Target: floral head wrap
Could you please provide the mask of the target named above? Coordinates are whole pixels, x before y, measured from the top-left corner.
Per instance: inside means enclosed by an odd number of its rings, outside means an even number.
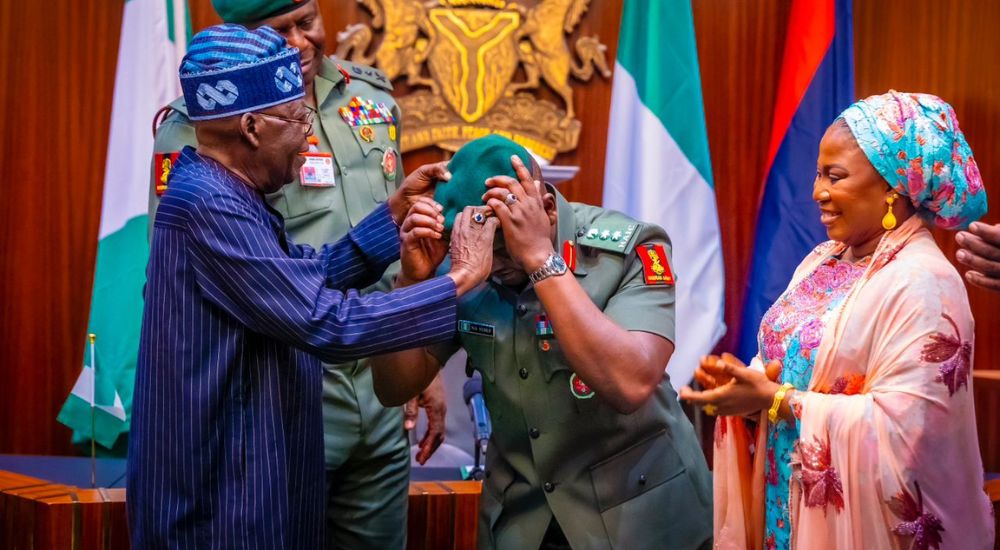
[[[940,98],[929,94],[901,93],[891,90],[885,94],[868,97],[853,104],[840,115],[846,122],[859,145],[871,163],[895,191],[908,198],[925,218],[932,218],[936,226],[946,229],[963,229],[986,213],[987,199],[979,170],[952,107]]]

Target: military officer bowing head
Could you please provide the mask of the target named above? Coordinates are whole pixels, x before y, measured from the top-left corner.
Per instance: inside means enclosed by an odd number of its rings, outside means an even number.
[[[465,145],[450,162],[451,182],[438,188],[435,199],[445,207],[446,227],[461,208],[476,204],[472,223],[487,223],[494,214],[500,222],[491,279],[459,300],[458,336],[450,343],[383,356],[372,362],[376,393],[385,405],[401,404],[421,390],[460,346],[467,349],[470,369],[480,371],[493,426],[480,509],[480,548],[676,549],[709,547],[712,530],[711,486],[708,470],[692,427],[683,414],[664,370],[674,348],[674,292],[669,239],[662,229],[598,207],[568,202],[553,187],[539,183],[540,172],[523,148],[500,136],[489,136]],[[432,239],[423,242],[420,260],[404,261],[401,285],[431,277],[446,248]]]

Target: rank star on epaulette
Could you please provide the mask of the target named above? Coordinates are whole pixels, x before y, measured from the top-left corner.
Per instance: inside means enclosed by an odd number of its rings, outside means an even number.
[[[647,243],[636,246],[636,252],[643,264],[644,278],[645,285],[674,285],[674,279],[665,250],[662,244]]]
[[[168,179],[174,165],[179,157],[180,152],[168,152],[166,153],[155,153],[154,158],[155,186],[155,191],[157,196],[162,196],[166,191],[168,187]]]

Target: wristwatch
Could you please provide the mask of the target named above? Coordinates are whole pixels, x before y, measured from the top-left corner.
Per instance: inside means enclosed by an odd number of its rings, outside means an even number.
[[[543,264],[543,265],[528,276],[532,284],[536,284],[541,281],[550,277],[566,273],[567,269],[567,264],[561,256],[553,252]]]

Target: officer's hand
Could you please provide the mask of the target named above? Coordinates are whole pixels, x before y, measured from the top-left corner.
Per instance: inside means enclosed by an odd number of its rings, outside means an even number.
[[[451,235],[450,251],[451,257],[451,271],[447,274],[455,280],[459,297],[486,280],[492,269],[493,242],[495,233],[499,223],[496,217],[486,215],[486,208],[468,206],[456,216]]]
[[[450,180],[451,174],[447,169],[447,160],[437,163],[423,165],[406,177],[402,185],[388,199],[389,209],[397,225],[401,226],[407,213],[420,197],[432,198],[437,182],[446,182]]]
[[[968,232],[962,231],[957,234],[956,240],[961,248],[957,254],[957,261],[973,269],[965,273],[966,280],[972,284],[990,290],[1000,291],[1000,224],[994,225],[985,224],[980,222],[975,222],[970,225]]]
[[[427,418],[427,431],[419,444],[419,450],[416,456],[417,462],[423,466],[445,440],[447,402],[446,393],[440,371],[428,387],[416,398],[412,400],[404,409],[404,428],[409,431],[415,427],[419,408],[424,408]]]
[[[486,184],[489,189],[483,197],[487,204],[500,220],[506,246],[511,257],[529,274],[539,269],[554,251],[551,234],[551,226],[553,222],[545,208],[545,200],[552,200],[551,196],[544,195],[541,183],[533,178],[518,156],[513,155],[511,161],[519,180],[504,176],[496,176],[487,180]],[[507,198],[511,195],[517,200]]]
[[[398,287],[429,279],[443,260],[448,251],[448,244],[443,238],[444,218],[441,214],[442,207],[431,199],[421,196],[410,209],[401,227],[401,270],[397,283]]]

